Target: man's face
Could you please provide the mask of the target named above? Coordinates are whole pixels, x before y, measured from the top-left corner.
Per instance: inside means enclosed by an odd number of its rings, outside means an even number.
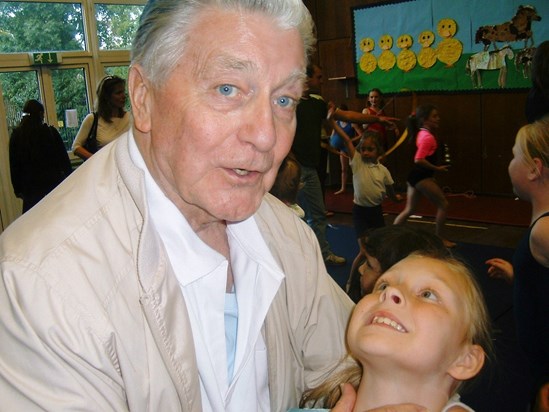
[[[281,30],[270,19],[259,14],[229,12],[213,8],[200,14],[191,30],[187,47],[178,65],[160,90],[152,91],[149,135],[140,143],[140,149],[155,180],[195,227],[215,220],[240,221],[250,216],[257,210],[264,195],[273,184],[279,165],[290,149],[296,125],[295,108],[303,92],[305,60],[302,40],[297,30]]]
[[[321,86],[323,82],[323,77],[322,72],[320,68],[316,66],[314,66],[314,70],[312,76],[309,78],[307,78],[307,86],[309,90],[309,91],[319,93],[321,89]]]

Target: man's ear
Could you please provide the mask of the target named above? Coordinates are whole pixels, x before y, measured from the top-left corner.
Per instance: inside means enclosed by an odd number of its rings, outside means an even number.
[[[462,381],[470,379],[478,374],[484,364],[485,358],[485,351],[478,345],[468,344],[463,348],[461,353],[448,370],[448,374],[454,378],[454,379]]]
[[[152,90],[152,86],[144,74],[142,68],[138,65],[132,65],[129,71],[128,78],[128,92],[131,100],[133,123],[136,129],[143,133],[149,133],[151,126]]]

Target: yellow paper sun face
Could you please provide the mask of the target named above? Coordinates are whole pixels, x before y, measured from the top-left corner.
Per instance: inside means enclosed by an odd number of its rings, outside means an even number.
[[[359,46],[362,52],[366,53],[371,51],[374,49],[375,45],[375,43],[373,39],[371,38],[363,38],[360,42]]]
[[[383,50],[389,50],[392,48],[393,44],[393,40],[391,36],[387,34],[381,36],[378,42],[379,47]]]
[[[445,18],[440,20],[437,26],[437,30],[439,35],[444,38],[450,38],[454,36],[456,34],[457,30],[457,24],[455,20],[449,18]]]
[[[421,47],[428,47],[432,45],[434,41],[435,37],[434,33],[428,30],[426,31],[421,32],[418,38],[418,42],[423,46]]]
[[[399,36],[397,40],[397,46],[401,49],[407,49],[411,47],[413,43],[413,40],[411,36],[407,34],[405,34],[400,36]]]

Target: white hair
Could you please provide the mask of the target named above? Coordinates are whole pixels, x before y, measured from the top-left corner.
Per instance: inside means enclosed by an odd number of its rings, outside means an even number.
[[[163,84],[176,66],[178,62],[173,56],[182,55],[188,40],[193,21],[199,13],[207,8],[215,7],[221,9],[254,12],[272,17],[282,30],[296,28],[302,37],[306,62],[312,51],[316,40],[314,34],[314,25],[311,15],[301,0],[149,0],[143,12],[133,44],[131,59],[133,64],[140,64],[149,80],[157,87]]]

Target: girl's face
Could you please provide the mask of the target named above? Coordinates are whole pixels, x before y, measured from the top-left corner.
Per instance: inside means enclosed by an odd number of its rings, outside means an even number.
[[[380,101],[381,103],[381,98],[380,94],[376,91],[371,91],[368,96],[368,101],[371,106],[375,107],[379,107]]]
[[[440,121],[440,117],[439,113],[437,109],[433,109],[430,113],[428,117],[424,120],[423,127],[425,127],[430,130],[438,129]]]
[[[347,336],[349,346],[352,353],[366,368],[380,361],[388,367],[392,365],[419,373],[446,372],[466,345],[465,338],[467,331],[467,311],[461,291],[464,289],[463,278],[449,269],[447,264],[437,259],[415,256],[411,256],[399,262],[381,276],[377,281],[372,293],[366,296],[357,304],[350,321]]]
[[[377,258],[370,255],[366,252],[364,252],[365,258],[366,256],[366,261],[360,266],[359,271],[361,275],[360,280],[363,293],[368,293],[372,290],[373,285],[377,279],[382,273],[380,264]]]
[[[375,163],[379,157],[379,153],[375,144],[374,140],[370,137],[364,139],[360,147],[360,153],[362,160],[366,163]]]
[[[529,202],[530,198],[528,192],[528,187],[527,183],[529,182],[528,175],[531,171],[532,167],[527,164],[522,149],[516,140],[512,150],[513,157],[508,166],[508,171],[513,188],[514,193],[520,198]]]

